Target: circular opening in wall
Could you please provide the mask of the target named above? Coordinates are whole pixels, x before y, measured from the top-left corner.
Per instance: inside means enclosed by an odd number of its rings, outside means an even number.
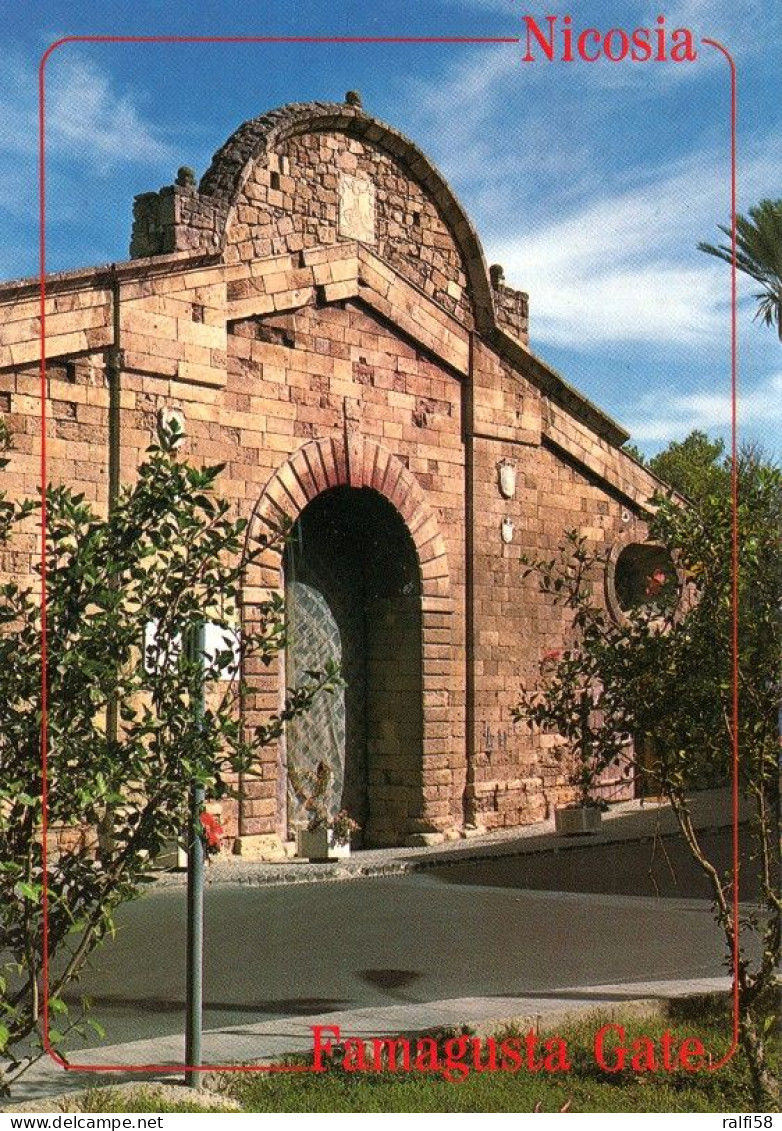
[[[680,583],[676,567],[670,554],[664,546],[646,543],[629,543],[615,549],[609,561],[607,584],[609,605],[616,617],[644,607],[657,608],[662,612],[672,609],[677,605],[680,595]]]

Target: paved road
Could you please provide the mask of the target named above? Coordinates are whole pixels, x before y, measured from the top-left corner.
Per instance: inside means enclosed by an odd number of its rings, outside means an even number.
[[[670,843],[667,861],[658,851],[656,884],[671,895],[623,894],[656,890],[648,877],[650,845],[620,845],[454,866],[406,876],[278,887],[212,886],[206,891],[205,1028],[229,1026],[358,1007],[474,996],[552,995],[559,987],[632,981],[712,977],[724,974],[722,950],[703,887]],[[119,910],[117,937],[99,952],[80,989],[93,1000],[93,1015],[106,1024],[110,1043],[182,1032],[184,996],[185,894],[183,888],[162,888]]]

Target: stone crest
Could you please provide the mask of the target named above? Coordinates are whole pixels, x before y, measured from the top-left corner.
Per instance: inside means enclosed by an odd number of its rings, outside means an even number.
[[[339,176],[339,218],[338,222],[339,234],[344,237],[371,244],[375,244],[375,186],[371,181],[344,173]]]
[[[516,491],[516,480],[517,472],[516,465],[512,460],[504,459],[498,463],[499,483],[500,491],[503,497],[507,499],[514,498]]]
[[[164,407],[158,410],[157,418],[158,422],[158,428],[163,430],[171,435],[174,447],[178,447],[183,443],[186,438],[185,414],[179,409],[175,408]]]

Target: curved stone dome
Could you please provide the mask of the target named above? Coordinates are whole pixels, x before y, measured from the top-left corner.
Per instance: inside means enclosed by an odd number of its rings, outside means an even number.
[[[242,124],[215,154],[199,185],[200,195],[211,198],[227,212],[226,228],[230,225],[233,211],[251,172],[288,140],[302,134],[335,131],[366,142],[390,154],[423,189],[438,208],[462,255],[478,324],[485,327],[492,323],[492,296],[485,260],[478,236],[464,209],[443,176],[419,147],[394,128],[368,114],[356,102],[334,103],[314,102],[288,104]]]

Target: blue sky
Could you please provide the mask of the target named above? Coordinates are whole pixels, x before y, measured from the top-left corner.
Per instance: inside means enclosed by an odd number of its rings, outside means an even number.
[[[628,429],[647,455],[696,427],[725,437],[729,420],[729,268],[695,250],[698,240],[716,241],[729,215],[727,65],[713,48],[702,47],[694,64],[522,63],[518,45],[79,45],[66,44],[51,57],[47,70],[48,268],[57,270],[127,258],[133,195],[171,182],[182,163],[204,172],[213,153],[239,123],[285,101],[341,100],[348,88],[359,88],[368,111],[401,129],[428,153],[445,173],[477,227],[489,262],[501,262],[511,285],[530,291],[531,346]],[[522,33],[522,15],[572,15],[574,29],[649,26],[663,13],[669,28],[684,26],[725,43],[736,59],[739,79],[739,211],[782,192],[782,154],[779,10],[774,0],[674,0],[666,7],[643,0],[581,0],[577,3],[502,0],[332,0],[167,2],[151,0],[23,5],[1,1],[4,64],[0,89],[0,278],[37,272],[37,64],[43,49],[60,35],[398,35],[511,36]],[[740,315],[740,435],[782,455],[782,349],[774,332],[753,321],[752,282],[742,280]]]

